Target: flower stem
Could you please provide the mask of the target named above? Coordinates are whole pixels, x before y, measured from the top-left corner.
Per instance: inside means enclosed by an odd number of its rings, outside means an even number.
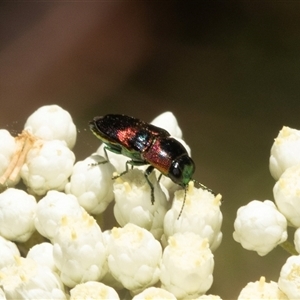
[[[293,255],[299,255],[299,254],[296,250],[294,246],[291,242],[287,241],[284,242],[279,245],[286,251],[290,254]]]

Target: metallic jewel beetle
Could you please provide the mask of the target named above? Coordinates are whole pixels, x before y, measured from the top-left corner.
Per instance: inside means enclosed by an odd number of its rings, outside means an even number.
[[[91,130],[95,136],[101,140],[105,145],[104,149],[107,161],[108,158],[106,150],[126,156],[132,160],[126,161],[126,170],[119,175],[120,177],[128,171],[128,164],[134,166],[149,165],[145,172],[146,179],[151,189],[151,202],[154,203],[154,188],[148,177],[155,168],[175,183],[183,187],[186,193],[187,187],[195,171],[195,165],[193,161],[182,144],[171,136],[167,131],[151,124],[146,123],[140,120],[126,115],[116,114],[110,114],[103,116],[94,118],[89,124]],[[201,188],[212,191],[205,186],[200,183]],[[183,207],[185,200],[185,196],[184,198]]]

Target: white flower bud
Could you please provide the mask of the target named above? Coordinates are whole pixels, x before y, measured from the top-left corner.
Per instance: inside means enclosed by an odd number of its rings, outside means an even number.
[[[179,126],[177,120],[175,116],[172,112],[167,111],[157,116],[151,123],[152,124],[158,127],[160,127],[168,131],[172,137],[178,138],[181,139],[182,137],[182,131]]]
[[[197,298],[193,299],[194,300],[201,300],[205,299],[206,300],[222,300],[222,299],[221,297],[216,295],[211,295],[211,294],[209,295],[203,295]]]
[[[211,250],[214,251],[220,245],[222,238],[221,228],[222,222],[222,214],[220,210],[221,200],[221,195],[214,196],[210,191],[194,188],[194,183],[191,181],[185,196],[185,190],[180,190],[175,193],[175,199],[174,197],[172,208],[166,213],[164,221],[164,233],[166,241],[171,236],[178,232],[193,232],[197,234],[202,238],[207,238],[209,242]],[[184,207],[183,205],[184,197],[186,197]],[[180,216],[181,209],[182,212]]]
[[[154,203],[151,202],[151,190],[149,184],[146,179],[143,171],[134,168],[115,180],[113,185],[115,198],[114,214],[116,219],[120,226],[124,226],[128,223],[132,223],[148,230],[158,239],[160,238],[163,232],[163,221],[169,205],[165,195],[162,191],[160,186],[157,182],[154,172],[148,177],[154,188]]]
[[[270,283],[266,283],[265,277],[261,277],[259,281],[254,282],[250,282],[243,288],[238,297],[238,300],[248,300],[253,299],[257,300],[262,299],[273,299],[288,300],[287,296],[278,288],[278,284],[276,282],[270,281]]]
[[[0,272],[0,286],[2,287],[7,299],[66,299],[65,295],[63,291],[63,286],[58,276],[47,267],[45,266],[41,266],[31,259],[19,257],[15,257],[15,264],[2,268]]]
[[[37,206],[36,199],[32,195],[28,195],[25,191],[13,188],[9,188],[0,194],[0,235],[9,240],[21,242],[27,241],[35,230],[33,218],[36,211]]]
[[[283,266],[281,270],[278,282],[278,286],[281,291],[286,295],[288,299],[299,299],[300,291],[299,279],[300,277],[300,255],[296,256],[292,256],[288,258],[286,262]]]
[[[97,281],[101,279],[107,271],[106,266],[106,250],[103,242],[101,229],[93,217],[84,211],[80,219],[78,216],[72,217],[73,216],[63,218],[56,234],[53,239],[54,248],[53,249],[53,253],[55,264],[61,273],[60,277],[64,284],[69,287],[73,287],[77,284],[88,281]]]
[[[7,300],[3,290],[4,289],[0,288],[0,300]]]
[[[102,300],[109,299],[113,299],[118,300],[120,299],[116,291],[112,288],[100,282],[90,281],[85,283],[76,285],[77,286],[70,290],[70,300],[90,300],[94,299],[97,300],[104,299]]]
[[[75,160],[75,155],[66,145],[64,141],[55,140],[49,141],[37,140],[27,154],[26,161],[21,170],[21,177],[28,188],[29,192],[39,195],[44,195],[47,191],[52,189],[61,191],[64,190],[65,186],[72,171]]]
[[[113,276],[111,273],[110,269],[108,267],[108,263],[106,260],[108,270],[104,277],[101,280],[101,282],[109,286],[114,288],[115,290],[119,290],[124,289],[124,287],[121,282],[114,277]],[[107,230],[102,233],[102,235],[105,247],[107,248],[107,244],[109,243],[111,232],[111,230]]]
[[[40,265],[42,265],[46,266],[54,272],[57,272],[58,270],[55,265],[53,255],[53,246],[51,243],[45,242],[43,243],[34,245],[28,252],[26,257],[35,261]]]
[[[150,287],[148,288],[147,288],[143,291],[132,298],[132,300],[143,300],[147,299],[156,300],[176,300],[176,297],[172,294],[164,289],[155,287]]]
[[[20,291],[21,298],[17,298],[26,300],[30,299],[31,300],[42,300],[40,299],[47,300],[45,299],[54,300],[67,300],[67,296],[65,294],[62,290],[55,288],[50,291],[46,291],[43,289],[34,289],[27,291]]]
[[[162,249],[160,244],[153,236],[150,232],[133,224],[129,223],[122,228],[113,228],[107,245],[108,257],[108,266],[113,276],[122,283],[124,287],[136,294],[147,287],[154,285],[159,280],[160,272],[159,264],[162,256]]]
[[[296,251],[300,254],[300,228],[299,228],[295,231],[294,236],[294,243]]]
[[[79,203],[87,212],[95,215],[103,212],[114,198],[113,189],[113,184],[112,175],[115,170],[113,166],[109,162],[102,164],[96,164],[106,159],[97,155],[93,155],[84,160],[76,163],[73,168],[73,172],[70,179],[65,188],[66,193],[72,194],[76,196]]]
[[[1,236],[0,237],[0,269],[6,266],[13,264],[15,260],[14,257],[16,256],[20,256],[20,253],[16,245],[10,241],[7,240]],[[1,296],[0,298],[1,300]]]
[[[69,113],[57,105],[46,105],[48,106],[43,106],[38,109],[31,115],[30,115],[25,124],[24,129],[30,132],[34,135],[44,140],[58,140],[65,141],[68,147],[72,149],[75,144],[77,135],[76,128]]]
[[[279,178],[286,169],[297,164],[300,164],[300,158],[299,154],[300,148],[300,131],[284,126],[283,127],[275,140],[273,145],[271,149],[271,154],[269,164],[270,172],[274,179],[278,180]]]
[[[169,245],[164,249],[161,267],[161,274],[160,278],[163,288],[175,295],[177,299],[183,299],[194,298],[205,293],[211,286],[213,281],[213,274],[214,262],[213,255],[209,247],[208,241],[191,232],[184,233],[177,233],[169,238]]]
[[[294,166],[287,169],[281,176],[274,186],[273,191],[274,199],[279,210],[287,219],[290,224],[296,227],[300,227],[300,196],[299,192],[300,188],[300,164]]]
[[[234,229],[233,238],[238,242],[246,249],[256,251],[259,255],[263,256],[267,254],[279,244],[287,240],[287,222],[285,218],[276,208],[275,204],[271,200],[266,200],[263,202],[257,200],[253,200],[245,206],[240,207],[237,212],[237,216],[234,225]]]
[[[36,228],[39,233],[50,240],[52,240],[55,235],[61,221],[63,217],[70,216],[81,216],[84,210],[79,204],[75,196],[71,195],[72,194],[67,195],[61,192],[55,191],[49,191],[46,196],[41,199],[38,203],[34,222]]]
[[[16,145],[15,138],[11,136],[9,132],[7,130],[1,129],[0,132],[0,177],[3,175],[8,167],[12,157],[16,149]]]

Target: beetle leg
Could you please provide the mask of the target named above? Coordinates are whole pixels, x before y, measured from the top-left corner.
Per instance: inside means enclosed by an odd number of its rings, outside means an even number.
[[[163,174],[161,172],[160,174],[157,181],[158,181],[159,184],[160,179],[161,179]]]
[[[110,149],[106,146],[103,148],[106,160],[106,162],[109,162],[108,154],[107,153],[107,149]],[[103,163],[104,163],[104,162],[103,161]]]
[[[109,160],[108,156],[107,151],[106,149],[110,149],[108,147],[104,147],[105,158],[106,159],[100,162],[91,163],[90,166],[97,166],[101,164],[105,164],[105,163],[109,162]]]
[[[151,200],[152,206],[154,203],[154,187],[148,177],[152,172],[154,169],[154,167],[150,165],[146,170],[144,173],[144,175],[150,187],[151,191]],[[125,167],[126,165],[126,170],[119,174],[111,178],[114,179],[119,178],[128,172],[129,166],[127,165],[131,165],[133,169],[134,166],[140,166],[145,165],[145,162],[130,160],[126,162]]]
[[[149,178],[148,178],[151,173],[154,169],[154,167],[150,165],[146,170],[144,173],[146,179],[150,187],[151,191],[151,202],[153,206],[154,203],[154,187],[152,183],[150,182]]]
[[[111,178],[114,179],[118,178],[120,177],[127,173],[129,169],[129,166],[127,165],[131,165],[131,169],[133,169],[134,166],[141,166],[146,164],[143,162],[142,162],[131,160],[127,161],[126,162],[125,167],[126,167],[125,171],[124,171],[117,175]]]
[[[131,163],[131,161],[126,161],[125,167],[126,167],[125,171],[124,171],[117,175],[112,177],[112,179],[116,179],[122,176],[128,172],[128,164],[131,164],[133,166]]]

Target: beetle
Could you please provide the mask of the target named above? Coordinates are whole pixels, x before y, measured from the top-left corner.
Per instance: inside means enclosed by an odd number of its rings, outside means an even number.
[[[185,195],[183,205],[184,206],[188,184],[190,182],[195,171],[195,166],[194,162],[187,152],[183,145],[169,134],[169,132],[161,128],[142,121],[136,118],[121,114],[110,114],[94,118],[89,123],[90,128],[94,135],[102,141],[105,145],[104,149],[107,161],[109,161],[106,150],[123,155],[131,159],[126,162],[126,170],[116,177],[119,177],[128,172],[128,165],[135,166],[149,165],[144,174],[147,181],[151,189],[151,202],[154,203],[154,187],[148,177],[155,168],[163,175],[170,178],[173,182],[179,185],[185,189]],[[201,188],[212,191],[205,186],[200,183]],[[181,214],[183,206],[180,213]]]

